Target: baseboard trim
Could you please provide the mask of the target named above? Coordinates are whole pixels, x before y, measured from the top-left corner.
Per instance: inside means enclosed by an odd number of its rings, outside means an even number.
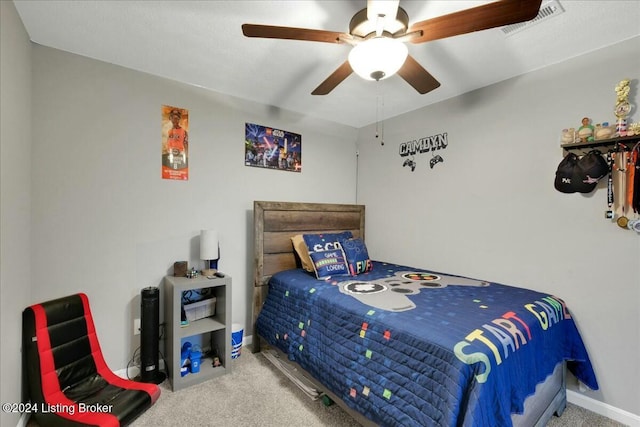
[[[140,370],[138,366],[132,366],[132,367],[120,369],[121,370],[114,371],[114,374],[124,379],[133,379],[140,374]]]
[[[575,391],[567,390],[567,401],[571,403],[589,410],[593,412],[611,419],[631,427],[640,427],[640,416],[594,399],[586,396]]]
[[[22,413],[19,419],[16,427],[26,427],[30,418],[31,413]]]
[[[132,380],[140,375],[140,366],[135,365],[128,368],[124,368],[113,372],[115,374],[124,379],[132,379]],[[165,369],[164,360],[160,359],[158,364],[158,368],[161,372]]]

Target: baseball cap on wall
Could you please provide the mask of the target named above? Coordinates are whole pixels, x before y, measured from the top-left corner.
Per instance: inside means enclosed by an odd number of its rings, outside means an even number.
[[[573,181],[580,178],[575,176],[576,167],[578,160],[578,156],[573,153],[568,153],[563,159],[558,166],[555,177],[554,186],[557,190],[563,193],[574,193],[578,191]]]
[[[577,161],[574,171],[574,176],[573,185],[577,192],[586,193],[592,192],[596,187],[599,180],[606,176],[610,168],[600,152],[596,150],[592,150]]]
[[[580,158],[575,153],[568,153],[559,164],[557,169],[554,183],[554,187],[559,191],[565,193],[590,193],[595,189],[600,179],[607,175],[610,168],[600,152],[596,150],[592,151]]]

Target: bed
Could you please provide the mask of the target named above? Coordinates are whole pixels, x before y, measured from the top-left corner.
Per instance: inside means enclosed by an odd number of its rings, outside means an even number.
[[[333,276],[321,280],[301,268],[290,238],[301,234],[350,233],[355,240],[365,238],[365,207],[361,205],[255,201],[254,206],[255,269],[254,284],[254,351],[268,348],[277,353],[281,361],[324,394],[330,397],[363,425],[469,425],[544,425],[553,414],[561,415],[566,403],[565,370],[569,370],[582,382],[593,389],[599,388],[588,355],[569,310],[560,298],[520,288],[438,272],[372,260],[368,270],[355,275]]]

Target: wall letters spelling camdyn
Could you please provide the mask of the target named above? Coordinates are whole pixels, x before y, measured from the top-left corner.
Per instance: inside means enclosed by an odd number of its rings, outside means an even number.
[[[434,151],[447,148],[448,144],[447,133],[445,132],[435,135],[429,136],[414,140],[401,143],[399,147],[399,153],[401,157],[424,153],[430,151]]]

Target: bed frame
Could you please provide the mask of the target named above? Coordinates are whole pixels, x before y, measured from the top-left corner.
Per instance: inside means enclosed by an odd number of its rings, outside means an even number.
[[[290,238],[296,234],[320,232],[338,232],[350,230],[354,237],[365,238],[365,205],[254,201],[254,281],[253,304],[253,326],[268,293],[268,282],[271,276],[277,272],[300,267],[300,263],[294,250]],[[536,393],[525,400],[525,412],[521,415],[512,415],[514,426],[545,426],[554,413],[560,416],[566,405],[566,367],[564,363],[557,366],[553,374],[536,387]],[[353,410],[309,375],[306,375],[322,392],[326,394],[362,425],[371,425],[371,422]],[[253,352],[259,352],[266,342],[254,333],[253,340]],[[296,369],[304,372],[299,365],[293,364]],[[280,357],[282,361],[290,363],[286,357]]]
[[[301,233],[338,232],[349,230],[356,237],[364,239],[365,231],[365,206],[359,205],[304,203],[254,201],[254,270],[253,317],[254,325],[266,297],[268,289],[268,282],[271,276],[277,272],[300,267],[300,262],[296,255],[291,242],[291,237]],[[254,341],[254,352],[260,351],[260,340]]]

